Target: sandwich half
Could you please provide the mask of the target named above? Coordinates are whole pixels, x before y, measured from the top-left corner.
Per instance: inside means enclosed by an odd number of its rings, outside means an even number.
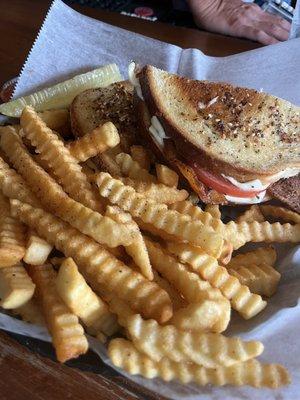
[[[138,71],[131,66],[130,71],[130,79],[135,87],[135,105],[140,134],[160,159],[162,159],[178,170],[204,203],[219,204],[252,204],[262,202],[276,196],[292,208],[299,210],[299,200],[300,186],[299,182],[300,162],[300,108],[286,101],[255,90],[237,87],[224,83],[193,80],[178,76],[148,65]],[[285,191],[291,181],[293,199],[285,198],[279,185],[285,184]]]

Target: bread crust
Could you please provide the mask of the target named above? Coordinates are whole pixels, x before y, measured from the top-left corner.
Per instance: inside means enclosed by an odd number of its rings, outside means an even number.
[[[298,114],[300,109],[283,100],[250,89],[238,88],[228,84],[199,81],[194,81],[166,73],[151,66],[145,66],[138,75],[144,98],[151,114],[157,116],[162,124],[168,136],[173,138],[179,152],[183,152],[194,159],[201,167],[219,175],[223,174],[232,177],[241,182],[267,177],[283,170],[288,167],[300,168],[300,118]],[[222,154],[222,148],[229,149],[232,144],[241,139],[236,137],[234,125],[233,120],[242,125],[240,129],[248,129],[244,133],[240,131],[246,146],[253,146],[252,150],[247,148],[243,154]],[[190,125],[199,127],[208,126],[203,136],[208,135],[209,139],[216,138],[216,143],[213,149],[208,143],[199,143],[195,134],[193,135],[185,128]],[[171,113],[172,106],[166,106],[167,101],[162,92],[166,93],[168,89],[173,91],[173,95],[182,102],[181,110],[187,110],[186,115],[179,118],[178,112]],[[269,153],[270,149],[267,145],[271,142],[272,136],[276,137],[275,144],[280,140],[283,148],[289,148],[283,154],[277,151]],[[290,116],[288,132],[280,131],[279,126]],[[257,165],[249,163],[247,155],[252,154],[254,159],[260,161]],[[251,121],[258,121],[258,117],[263,121],[251,127]],[[261,128],[262,122],[269,123],[264,132]],[[268,128],[268,139],[263,139],[259,135],[265,135]],[[229,123],[233,125],[234,130],[228,131]],[[291,131],[291,123],[296,131],[294,136]],[[261,152],[261,157],[255,155],[256,150]],[[207,107],[211,99],[218,99]],[[207,106],[199,110],[199,103]],[[156,78],[162,74],[159,84]],[[232,116],[233,111],[239,115]],[[245,160],[239,160],[244,155]],[[164,87],[164,81],[168,81]]]
[[[177,171],[182,179],[188,182],[190,187],[195,191],[201,201],[207,204],[217,204],[224,205],[228,203],[224,195],[214,190],[209,188],[199,180],[191,167],[180,160],[176,153],[176,150],[173,144],[173,140],[165,143],[164,151],[161,150],[154,141],[149,133],[149,128],[151,124],[149,112],[145,103],[135,94],[134,97],[134,102],[136,113],[138,116],[138,129],[143,143],[146,144],[155,155],[158,160],[163,163],[168,163],[171,167]]]

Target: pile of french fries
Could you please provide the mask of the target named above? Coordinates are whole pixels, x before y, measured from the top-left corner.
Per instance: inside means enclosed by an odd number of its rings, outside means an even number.
[[[137,144],[131,148],[131,154],[119,153],[114,160],[120,168],[121,176],[115,176],[96,167],[97,155],[117,145],[120,139],[116,128],[110,121],[82,138],[67,143],[62,135],[68,123],[68,112],[64,110],[36,113],[32,107],[26,107],[22,113],[19,125],[0,127],[0,268],[0,306],[28,322],[46,325],[51,335],[58,361],[65,362],[88,351],[87,333],[108,344],[108,354],[113,364],[129,373],[168,381],[176,379],[184,383],[225,385],[225,384],[275,388],[289,383],[289,374],[283,366],[275,364],[263,364],[255,358],[263,352],[263,344],[258,341],[245,341],[223,335],[230,322],[232,309],[246,319],[253,318],[266,307],[268,298],[275,293],[281,276],[276,269],[276,250],[268,245],[249,252],[236,254],[237,250],[249,242],[300,242],[300,215],[283,208],[265,205],[249,207],[235,222],[223,223],[219,206],[206,206],[204,210],[191,201],[194,195],[178,187],[180,181],[176,172],[161,164],[155,164],[145,148]],[[269,216],[282,222],[269,223]]]

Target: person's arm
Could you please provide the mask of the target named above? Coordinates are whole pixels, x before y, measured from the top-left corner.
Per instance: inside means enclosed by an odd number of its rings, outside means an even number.
[[[287,40],[289,35],[290,23],[282,18],[265,12],[257,4],[244,3],[240,0],[187,0],[190,7],[197,25],[209,31],[215,32],[232,36],[247,38],[261,43],[267,45]]]

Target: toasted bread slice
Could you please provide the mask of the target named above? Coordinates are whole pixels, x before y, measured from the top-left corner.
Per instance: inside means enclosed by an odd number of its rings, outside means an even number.
[[[167,135],[173,138],[176,148],[182,155],[193,159],[202,167],[214,173],[233,177],[241,182],[267,177],[288,168],[300,168],[300,108],[286,101],[267,94],[248,89],[236,87],[229,84],[192,80],[174,75],[151,66],[145,66],[138,75],[144,97],[151,115],[157,115]]]
[[[155,155],[158,160],[163,163],[167,161],[170,166],[177,171],[183,180],[188,182],[190,186],[195,192],[202,202],[210,204],[226,204],[228,203],[224,195],[214,190],[209,188],[199,180],[191,167],[180,160],[176,153],[176,149],[171,141],[165,141],[165,145],[163,149],[157,146],[157,143],[153,140],[151,135],[149,135],[149,128],[151,124],[150,115],[147,107],[144,101],[141,101],[139,97],[135,95],[134,99],[135,109],[138,116],[138,128],[140,135],[140,139]]]
[[[109,121],[113,122],[116,126],[120,135],[120,144],[116,147],[105,152],[94,159],[100,167],[114,175],[118,175],[120,171],[114,160],[116,155],[120,152],[129,152],[130,146],[136,143],[136,119],[133,110],[133,87],[129,82],[125,81],[113,84],[105,88],[93,89],[87,90],[76,96],[71,105],[70,113],[72,130],[75,136],[79,137],[91,132],[95,128],[104,123]]]

